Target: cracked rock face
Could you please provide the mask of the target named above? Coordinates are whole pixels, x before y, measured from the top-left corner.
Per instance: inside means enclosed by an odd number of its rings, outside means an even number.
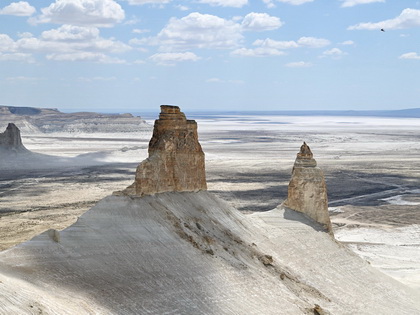
[[[328,211],[328,202],[327,189],[323,172],[318,166],[309,147],[305,142],[301,147],[294,164],[292,175],[288,188],[288,197],[284,204],[286,206],[296,211],[302,212],[325,227],[329,233],[333,233]]]
[[[0,133],[0,149],[2,150],[14,152],[26,152],[27,150],[22,143],[20,132],[20,131],[16,125],[12,123],[9,123],[5,131],[6,132]]]
[[[198,191],[207,189],[205,173],[205,164],[204,153],[198,140],[197,127],[197,123],[193,120],[187,120],[185,116],[177,106],[162,105],[159,119],[155,121],[153,135],[149,143],[149,157],[138,165],[134,185],[135,195],[148,195],[161,192],[176,191]]]

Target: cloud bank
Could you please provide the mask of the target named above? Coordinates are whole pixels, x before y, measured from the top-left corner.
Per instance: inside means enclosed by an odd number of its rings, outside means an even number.
[[[0,15],[4,15],[23,16],[29,16],[33,15],[36,11],[36,9],[27,2],[21,1],[17,2],[14,2],[1,9],[0,10]]]
[[[394,18],[379,22],[374,23],[372,22],[361,23],[348,27],[348,30],[375,30],[382,29],[391,30],[412,28],[416,27],[420,27],[420,10],[413,9],[407,8],[402,11],[400,15]]]
[[[81,26],[107,27],[111,27],[120,22],[125,18],[125,13],[121,6],[116,2],[112,0],[57,0],[46,8],[41,9],[42,14],[34,18],[30,19],[30,23],[35,24],[46,23],[65,24]]]
[[[379,3],[383,3],[386,1],[384,0],[342,0],[343,3],[342,3],[341,7],[351,7],[362,4]]]

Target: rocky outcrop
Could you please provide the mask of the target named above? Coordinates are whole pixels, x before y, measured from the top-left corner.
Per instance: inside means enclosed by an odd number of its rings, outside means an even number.
[[[317,165],[309,146],[304,142],[300,149],[294,164],[292,175],[288,188],[288,197],[284,204],[286,207],[303,213],[324,226],[328,232],[332,234],[332,228],[328,210],[328,202],[327,189],[323,172]]]
[[[133,185],[128,188],[125,193],[141,196],[170,191],[198,191],[207,189],[205,173],[205,165],[204,154],[198,140],[197,127],[197,123],[193,120],[187,120],[185,116],[177,106],[162,105],[159,119],[155,121],[153,135],[149,143],[149,157],[138,165],[136,172],[135,181]]]
[[[16,152],[14,153],[22,152],[26,152],[28,151],[24,146],[22,143],[19,127],[18,129],[14,123],[9,123],[5,131],[6,132],[0,133],[0,151],[7,152]]]

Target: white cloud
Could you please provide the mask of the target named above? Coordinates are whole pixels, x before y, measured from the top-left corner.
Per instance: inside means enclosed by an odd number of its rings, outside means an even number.
[[[277,56],[286,54],[282,51],[278,49],[265,47],[258,47],[260,48],[251,49],[243,48],[237,49],[231,52],[231,54],[236,56],[253,57],[258,57]]]
[[[319,48],[327,46],[331,44],[329,40],[321,38],[309,37],[301,37],[297,42],[299,46],[304,46],[312,48]]]
[[[190,61],[196,61],[202,58],[199,57],[191,52],[185,52],[181,53],[158,53],[153,55],[148,58],[160,65],[173,65],[177,62]]]
[[[284,65],[287,67],[294,68],[298,68],[311,67],[312,65],[312,64],[307,62],[301,61],[297,62],[291,62]]]
[[[30,63],[34,63],[35,61],[31,54],[27,53],[19,52],[19,47],[17,43],[11,38],[8,35],[4,34],[0,34],[0,61],[22,61]]]
[[[254,12],[247,14],[244,18],[242,22],[242,26],[244,30],[255,31],[261,31],[272,30],[280,28],[283,24],[280,18],[272,16],[266,13],[257,13]]]
[[[133,29],[132,32],[137,34],[141,34],[150,32],[150,30],[146,29]]]
[[[57,54],[55,53],[46,55],[47,60],[62,61],[72,61],[70,62],[79,61],[88,61],[109,64],[122,64],[126,63],[125,61],[117,58],[114,58],[102,53],[88,52],[76,52],[72,53],[61,53]]]
[[[125,0],[131,5],[136,5],[153,4],[166,4],[172,1],[170,0]]]
[[[33,37],[33,34],[29,32],[24,32],[20,33],[19,31],[18,36],[21,38],[28,38]]]
[[[338,59],[345,55],[347,55],[348,54],[344,52],[338,48],[332,48],[332,49],[324,51],[322,54],[322,57],[332,57],[334,59]]]
[[[139,23],[140,21],[140,19],[135,16],[134,15],[131,19],[127,20],[122,24],[127,25],[134,25]]]
[[[326,46],[330,44],[330,41],[321,38],[307,37],[302,37],[296,41],[278,41],[267,38],[263,40],[260,39],[253,42],[253,46],[260,46],[253,49],[242,48],[234,50],[231,54],[237,56],[257,57],[272,56],[278,56],[286,54],[283,50],[302,47],[311,48],[318,48]]]
[[[36,9],[27,2],[23,1],[18,1],[20,2],[13,2],[7,6],[1,9],[0,10],[0,15],[4,15],[23,16],[30,16],[36,12]]]
[[[189,9],[190,8],[184,5],[176,5],[175,7],[181,11],[188,11]]]
[[[253,45],[255,46],[259,46],[269,48],[273,48],[282,50],[285,49],[296,48],[300,46],[294,41],[279,41],[273,40],[269,38],[267,38],[263,40],[258,40],[254,41]]]
[[[355,44],[352,40],[348,40],[340,43],[341,45],[350,46]]]
[[[140,38],[142,39],[134,38],[129,40],[129,44],[132,45],[140,46],[141,45],[158,45],[158,43],[157,39],[152,37],[147,37],[149,38]]]
[[[234,17],[231,21],[214,15],[193,12],[182,18],[171,18],[166,26],[155,37],[141,38],[139,39],[135,38],[130,40],[130,44],[135,45],[146,45],[159,46],[160,52],[171,52],[184,51],[192,49],[233,49],[238,48],[244,39],[243,31],[256,31],[271,30],[279,28],[282,24],[279,18],[271,16],[265,13],[251,13],[243,18]]]
[[[275,3],[274,5],[273,0],[262,0],[267,6],[269,8],[273,8],[275,7]]]
[[[348,27],[348,30],[379,30],[383,28],[387,30],[396,29],[403,29],[415,27],[420,27],[420,10],[413,9],[407,8],[402,11],[400,15],[395,18],[379,22],[374,23],[370,22],[365,23],[361,23]]]
[[[0,34],[0,52],[15,52],[17,48],[15,41],[6,34]]]
[[[302,47],[315,48],[321,48],[327,46],[331,44],[329,40],[321,38],[309,37],[302,37],[295,41],[278,41],[267,38],[263,40],[258,40],[254,41],[253,45],[256,46],[279,49],[286,49]]]
[[[66,52],[70,53],[77,52],[90,52],[117,53],[125,52],[131,50],[131,47],[119,41],[112,39],[106,39],[99,36],[99,29],[92,27],[84,27],[68,25],[64,25],[56,29],[45,31],[42,33],[39,39],[34,38],[26,39],[21,39],[17,42],[21,48],[45,51],[60,52]]]
[[[0,53],[0,61],[21,61],[30,63],[34,63],[35,61],[31,54],[23,53]]]
[[[56,29],[54,29],[42,32],[41,39],[47,41],[89,41],[97,39],[99,36],[99,29],[94,27],[82,27],[70,25],[64,25]]]
[[[171,18],[169,22],[159,33],[156,37],[137,40],[135,39],[129,42],[133,44],[140,44],[159,45],[161,51],[186,50],[193,48],[208,48],[225,49],[237,47],[243,38],[240,25],[231,21],[212,15],[194,12],[180,19],[176,18]]]
[[[30,22],[34,24],[43,23],[49,23],[66,24],[83,26],[110,27],[117,23],[121,22],[125,17],[124,11],[118,3],[113,0],[57,0],[48,7],[41,9],[42,13],[40,16],[30,19]]]
[[[415,52],[408,52],[410,53],[406,53],[400,56],[399,59],[409,59],[420,60],[420,55]]]
[[[68,25],[64,25],[56,29],[54,29],[42,32],[38,39],[29,33],[22,34],[21,38],[15,41],[6,34],[0,34],[0,52],[4,52],[3,59],[8,58],[20,59],[29,58],[28,53],[44,53],[49,54],[45,57],[50,60],[67,61],[86,60],[90,60],[107,63],[124,63],[122,60],[110,57],[106,54],[113,54],[122,53],[131,50],[131,47],[121,42],[114,39],[107,39],[100,37],[99,29],[92,27],[84,27]]]
[[[367,4],[381,2],[379,3],[383,3],[386,1],[384,0],[340,0],[343,2],[341,6],[342,7],[352,7],[361,4]]]
[[[281,2],[281,3],[285,3],[293,5],[301,5],[307,3],[315,1],[313,0],[263,0],[263,2],[268,6],[266,7],[271,8],[275,7],[274,1]]]
[[[203,3],[212,5],[213,6],[233,7],[237,7],[238,8],[243,7],[243,6],[248,4],[248,0],[200,0],[199,3]]]

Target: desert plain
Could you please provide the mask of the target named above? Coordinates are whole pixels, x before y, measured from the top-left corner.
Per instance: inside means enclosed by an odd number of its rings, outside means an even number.
[[[197,121],[200,142],[205,153],[208,190],[246,214],[274,209],[287,198],[287,188],[296,154],[304,140],[310,146],[320,168],[324,171],[328,188],[329,206],[335,237],[375,267],[399,281],[420,292],[420,118],[391,118],[336,116],[223,115],[191,115],[187,116]],[[0,161],[0,251],[27,240],[51,228],[61,230],[74,223],[76,219],[103,198],[130,185],[139,162],[146,158],[148,145],[152,132],[152,128],[140,132],[110,133],[21,133],[24,147],[40,155],[37,159],[9,159]],[[150,116],[145,119],[152,127],[154,118]]]

